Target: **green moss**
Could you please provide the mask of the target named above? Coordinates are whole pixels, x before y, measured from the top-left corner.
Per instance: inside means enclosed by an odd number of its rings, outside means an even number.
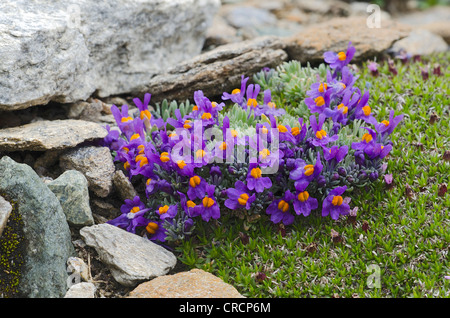
[[[23,232],[23,222],[21,216],[18,211],[17,203],[11,202],[13,208],[5,228],[0,238],[0,298],[12,298],[19,296],[18,286],[19,287],[22,266],[24,262],[24,248],[25,242]],[[3,197],[7,197],[2,194]]]

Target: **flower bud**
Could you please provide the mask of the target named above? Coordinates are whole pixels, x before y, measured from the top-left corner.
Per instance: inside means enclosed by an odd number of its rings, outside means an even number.
[[[374,171],[369,174],[369,178],[371,181],[375,181],[378,177],[378,172],[376,171]]]
[[[319,187],[325,187],[326,185],[326,181],[325,177],[321,175],[320,177],[319,175],[317,182]]]
[[[344,169],[346,168],[340,167],[338,169],[338,174],[345,177],[347,174],[346,170]]]

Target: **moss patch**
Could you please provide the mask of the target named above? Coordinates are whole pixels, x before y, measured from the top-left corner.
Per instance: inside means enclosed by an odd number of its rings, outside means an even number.
[[[19,297],[19,293],[18,289],[21,276],[21,271],[24,260],[25,241],[23,233],[23,222],[21,216],[18,211],[17,203],[11,202],[13,208],[5,228],[0,238],[0,298],[10,298]]]

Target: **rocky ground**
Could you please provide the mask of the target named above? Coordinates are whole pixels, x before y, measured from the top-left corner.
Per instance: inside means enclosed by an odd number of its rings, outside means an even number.
[[[221,1],[208,0],[199,7],[188,6],[151,8],[159,14],[144,18],[149,9],[145,3],[124,11],[120,1],[106,9],[92,1],[85,2],[92,7],[71,7],[89,13],[76,24],[71,12],[62,9],[61,0],[38,9],[19,1],[8,1],[0,3],[0,26],[10,26],[6,31],[0,27],[0,57],[0,93],[0,195],[17,203],[27,230],[27,240],[32,242],[26,251],[26,283],[21,288],[21,294],[27,297],[61,297],[65,295],[68,276],[83,282],[66,297],[140,297],[211,296],[241,297],[236,290],[206,272],[190,271],[173,257],[147,240],[120,245],[133,239],[120,232],[114,239],[108,239],[111,229],[99,226],[118,215],[123,199],[135,197],[136,191],[128,179],[114,163],[108,149],[102,146],[101,141],[106,135],[105,125],[115,126],[110,105],[133,105],[132,98],[152,93],[152,103],[166,99],[183,101],[192,97],[194,91],[202,89],[206,96],[213,98],[238,86],[242,74],[249,76],[265,67],[274,67],[291,59],[314,63],[321,62],[325,51],[342,51],[351,40],[358,53],[354,60],[358,62],[396,50],[404,49],[411,54],[424,54],[449,50],[450,7],[437,7],[422,12],[406,8],[380,12],[381,28],[367,28],[367,3],[332,0],[311,1],[291,0],[269,1]],[[0,229],[5,228],[14,207],[0,204]],[[36,22],[58,10],[68,15],[52,20],[53,28]],[[99,10],[106,10],[106,17],[101,28],[95,17]],[[204,282],[195,291],[185,286],[190,280]],[[72,265],[79,271],[67,271],[69,257],[78,257]],[[41,282],[40,277],[53,272],[53,281]],[[148,34],[155,34],[156,22],[159,36],[148,43]],[[176,286],[177,294],[169,288],[162,291],[162,279],[165,286]],[[129,13],[120,17],[120,24],[114,11]],[[141,23],[136,31],[136,15]],[[151,260],[144,257],[149,253],[154,256]]]

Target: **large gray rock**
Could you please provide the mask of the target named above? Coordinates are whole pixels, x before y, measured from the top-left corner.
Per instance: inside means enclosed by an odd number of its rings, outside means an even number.
[[[1,0],[0,5],[0,72],[0,109],[13,110],[46,103],[52,101],[67,103],[87,99],[94,91],[101,97],[129,92],[134,86],[147,81],[149,77],[162,72],[170,66],[199,54],[202,48],[207,29],[220,5],[220,0],[118,0],[114,1],[104,0]]]
[[[126,231],[110,224],[105,223],[82,228],[79,233],[87,245],[95,248],[102,262],[108,265],[115,280],[119,283],[125,286],[135,286],[139,283],[167,274],[171,269],[175,267],[177,259],[173,253],[145,238]]]
[[[55,195],[56,195],[60,202],[68,223],[74,226],[85,226],[94,224],[94,220],[90,206],[89,199],[88,182],[85,176],[81,172],[74,170],[68,170],[56,179],[46,184]]]
[[[67,289],[67,279],[66,262],[68,258],[74,254],[74,248],[71,242],[71,234],[59,201],[46,185],[42,182],[37,174],[27,165],[17,163],[5,155],[0,160],[0,192],[5,193],[9,198],[17,203],[17,207],[24,224],[24,232],[26,244],[26,250],[24,254],[24,262],[19,291],[23,297],[51,298],[64,296]]]
[[[86,178],[88,182],[88,186],[98,197],[105,197],[109,195],[113,187],[112,179],[115,171],[113,160],[109,148],[105,147],[85,146],[68,150],[68,151],[61,155],[60,160],[60,166],[65,170],[76,170],[82,173]]]
[[[107,134],[106,129],[99,124],[87,121],[68,119],[66,120],[51,120],[38,121],[28,124],[22,126],[0,129],[0,151],[38,151],[55,150],[75,147],[77,145],[83,142],[97,140],[104,138]]]

